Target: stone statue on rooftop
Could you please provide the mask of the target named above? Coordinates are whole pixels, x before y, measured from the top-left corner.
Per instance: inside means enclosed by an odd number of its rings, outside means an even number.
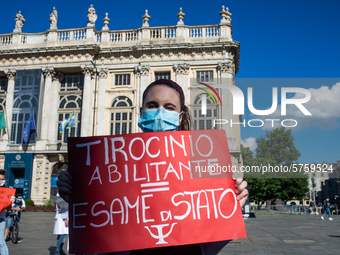
[[[49,16],[50,24],[50,29],[57,29],[57,22],[58,16],[57,11],[54,6],[52,12]]]
[[[15,23],[15,28],[13,32],[21,32],[22,30],[22,28],[25,22],[25,20],[22,14],[21,15],[21,11],[20,10],[18,14],[16,14],[15,22],[16,24]]]
[[[91,4],[89,9],[88,10],[88,16],[87,14],[88,19],[87,26],[90,27],[94,27],[95,25],[95,23],[97,19],[97,15],[94,8],[93,9],[93,5]]]

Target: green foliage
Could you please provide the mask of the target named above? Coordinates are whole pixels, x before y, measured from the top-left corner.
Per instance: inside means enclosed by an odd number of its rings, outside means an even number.
[[[55,205],[54,204],[54,200],[50,198],[51,199],[47,200],[46,205],[45,203],[44,207],[54,207]]]
[[[26,205],[34,205],[34,201],[30,199],[26,199],[25,202]]]
[[[251,166],[253,164],[254,158],[253,152],[249,149],[251,148],[245,147],[241,144],[241,151],[243,162],[243,164],[247,166]]]
[[[281,189],[279,193],[277,194],[277,198],[281,199],[285,201],[294,199],[301,200],[305,197],[309,189],[308,188],[308,179],[306,178],[289,178],[284,179],[280,179],[281,181]]]
[[[286,165],[296,163],[298,159],[301,155],[299,151],[295,148],[294,140],[291,130],[287,130],[283,127],[274,129],[270,132],[267,131],[265,137],[261,136],[260,138],[256,139],[258,146],[256,150],[256,158],[261,159],[270,159],[276,162],[277,165],[281,164]]]
[[[249,188],[250,200],[252,201],[256,200],[257,202],[258,200],[260,204],[268,200],[272,200],[276,195],[279,188],[280,188],[278,179],[260,178],[247,178],[246,181],[248,182]]]
[[[243,160],[243,165],[251,167],[254,170],[264,169],[263,166],[268,166],[280,168],[280,171],[276,172],[264,173],[258,172],[244,173],[245,180],[248,182],[250,197],[251,202],[255,200],[261,204],[268,200],[272,200],[281,199],[285,201],[295,199],[302,200],[308,191],[308,182],[307,175],[299,171],[300,167],[297,161],[301,155],[295,146],[291,130],[286,130],[283,126],[266,133],[265,137],[262,136],[256,140],[258,146],[256,150],[256,157],[253,156],[253,152],[248,148],[244,148],[241,144],[241,152]],[[290,170],[286,172],[282,171],[283,166]],[[292,172],[292,167],[295,166],[296,172]]]

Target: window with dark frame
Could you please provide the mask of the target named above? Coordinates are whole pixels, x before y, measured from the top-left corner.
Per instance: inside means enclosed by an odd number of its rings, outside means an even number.
[[[130,85],[130,74],[116,74],[115,77],[115,85],[117,86],[126,85]]]
[[[58,129],[57,141],[62,143],[66,145],[68,137],[80,137],[81,127],[81,119],[82,97],[82,92],[84,85],[84,75],[80,73],[76,73],[74,74],[64,74],[61,84],[60,89],[59,105],[58,116],[58,126],[57,131]],[[59,128],[61,123],[72,113],[75,108],[76,115],[76,127],[65,128],[63,133],[59,133]],[[68,91],[73,94],[65,94],[66,91]]]
[[[11,124],[8,128],[10,132],[9,142],[12,144],[23,144],[23,132],[29,119],[32,112],[34,111],[34,120],[36,127],[38,122],[38,111],[39,101],[40,87],[42,80],[42,71],[37,69],[35,70],[21,70],[17,71],[15,79],[14,88],[13,105],[12,109]],[[30,144],[34,144],[37,138],[36,134],[36,130],[31,130],[30,133],[28,143]]]
[[[213,82],[214,80],[213,75],[213,71],[197,71],[196,74],[196,82]]]
[[[0,82],[0,94],[2,94],[6,93],[7,89],[7,81],[8,83],[7,79],[2,79],[1,77]]]
[[[83,90],[84,82],[84,76],[81,74],[64,74],[60,87],[60,91],[79,91]]]
[[[113,135],[128,134],[132,133],[132,105],[133,107],[132,101],[128,98],[124,96],[121,96],[116,98],[113,102],[111,107],[112,107],[110,122],[110,134]]]
[[[170,72],[158,72],[156,73],[155,74],[155,80],[164,79],[171,79],[171,77]]]
[[[197,96],[194,101],[193,110],[192,108],[193,114],[193,130],[217,129],[217,126],[213,127],[213,120],[217,118],[217,109],[210,95],[206,94],[207,105],[206,114],[204,115],[203,116],[201,108],[202,100],[202,96],[204,93]]]

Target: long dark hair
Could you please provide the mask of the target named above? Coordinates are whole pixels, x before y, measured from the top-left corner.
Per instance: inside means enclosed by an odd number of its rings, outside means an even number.
[[[179,130],[190,130],[190,126],[191,122],[190,113],[188,107],[184,105],[185,99],[183,91],[181,87],[175,82],[171,80],[167,79],[159,79],[161,80],[157,80],[149,85],[145,90],[142,98],[143,100],[142,105],[144,105],[144,101],[148,92],[153,86],[158,85],[165,85],[177,91],[179,95],[180,99],[181,109],[180,109],[182,113],[182,120],[179,127]]]
[[[6,177],[6,173],[7,171],[3,169],[0,169],[0,175],[5,175]]]

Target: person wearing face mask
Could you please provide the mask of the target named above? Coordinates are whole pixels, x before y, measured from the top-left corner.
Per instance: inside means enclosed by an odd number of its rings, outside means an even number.
[[[143,101],[141,109],[140,107],[141,117],[137,125],[142,129],[143,132],[177,131],[178,130],[190,130],[190,116],[188,107],[184,103],[185,100],[182,88],[176,83],[171,80],[161,79],[150,84],[143,93]]]
[[[179,85],[171,80],[161,79],[150,84],[144,91],[142,99],[143,101],[140,110],[141,116],[138,125],[143,132],[177,131],[178,130],[190,130],[190,116],[188,108],[184,103],[185,99],[183,91]],[[218,254],[219,252],[229,241],[225,241],[186,245],[166,247],[120,252],[107,253],[107,254],[118,255],[160,254],[172,254],[176,255],[185,254],[194,254],[209,255]],[[57,183],[59,190],[59,194],[68,202],[68,197],[71,193],[72,185],[72,177],[66,170],[59,175]],[[235,183],[237,198],[240,202],[242,208],[247,199],[248,193],[246,188],[247,184],[242,178],[236,178]]]
[[[5,229],[6,225],[5,216],[5,210],[7,209],[3,209],[0,213],[0,251],[1,255],[8,255],[8,249],[7,245],[5,241]],[[6,187],[5,182],[6,184],[6,170],[2,169],[0,169],[0,187]]]
[[[26,206],[21,194],[16,194],[15,197],[15,199],[11,205],[11,210],[7,210],[6,215],[6,222],[5,237],[7,237],[9,230],[13,223],[14,217],[16,217],[18,221],[18,226],[20,223],[21,213],[25,208]],[[21,240],[17,241],[20,242],[21,242]]]

